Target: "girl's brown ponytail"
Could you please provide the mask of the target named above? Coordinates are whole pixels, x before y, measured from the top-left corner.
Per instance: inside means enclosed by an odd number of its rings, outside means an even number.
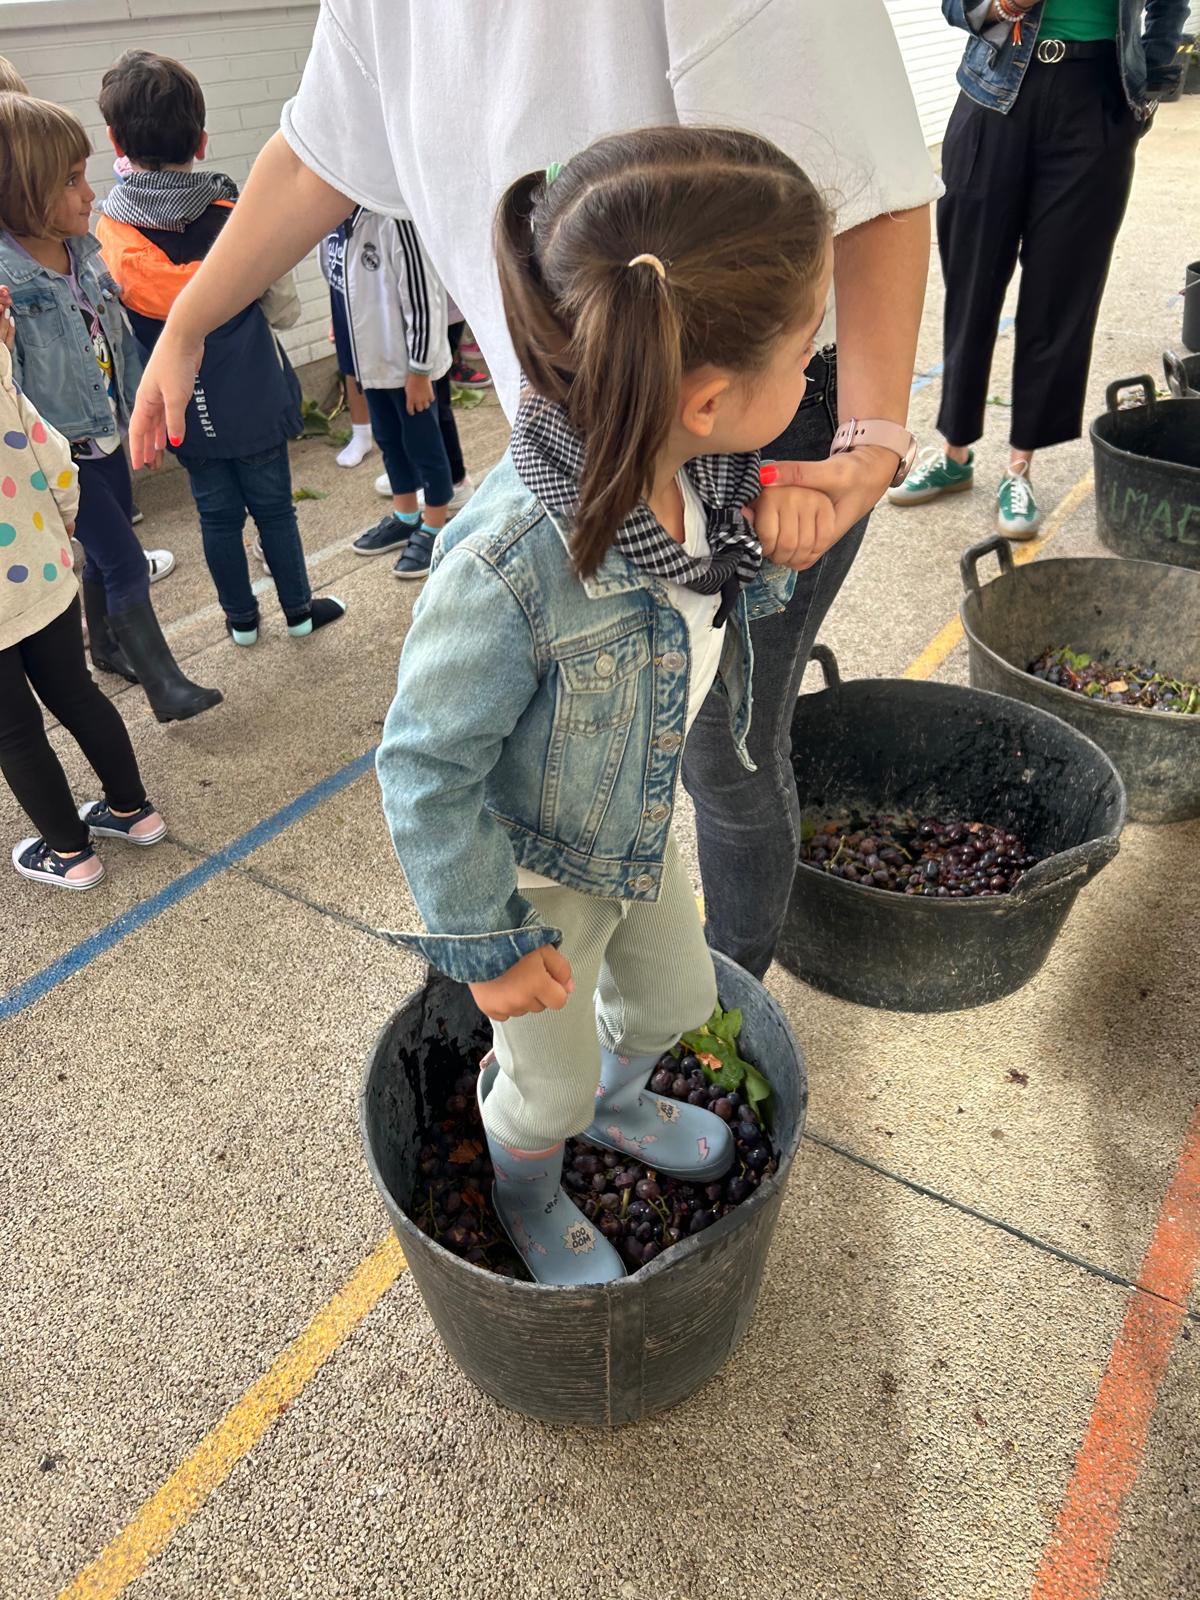
[[[573,537],[573,552],[578,573],[590,577],[600,564],[620,523],[652,488],[653,468],[668,434],[682,375],[681,334],[669,287],[650,264],[604,266],[588,289],[565,297],[574,322],[571,356],[573,378],[566,404],[572,426],[586,442],[585,464]]]
[[[494,243],[506,321],[522,373],[535,391],[563,405],[569,392],[569,378],[560,368],[570,339],[556,316],[553,300],[544,285],[534,249],[533,216],[536,202],[545,198],[544,173],[526,173],[509,187],[498,206],[494,227]]]

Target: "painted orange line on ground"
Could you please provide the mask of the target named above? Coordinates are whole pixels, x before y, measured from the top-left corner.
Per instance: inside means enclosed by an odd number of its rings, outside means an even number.
[[[1122,1509],[1140,1467],[1158,1394],[1200,1264],[1200,1105],[1196,1105],[1174,1177],[1162,1203],[1137,1281],[1152,1293],[1134,1292],[1110,1356],[1052,1535],[1033,1586],[1031,1600],[1100,1600]]]
[[[344,1339],[357,1327],[407,1265],[397,1240],[390,1235],[356,1270],[343,1287],[316,1314],[305,1329],[141,1508],[116,1538],[60,1593],[59,1600],[115,1600],[139,1575],[270,1428]]]
[[[1014,562],[1023,565],[1035,559],[1094,490],[1094,476],[1089,471],[1068,492],[1047,519],[1042,532],[1036,540],[1014,546]],[[900,675],[907,679],[928,679],[941,666],[964,637],[961,621],[957,615],[947,623]]]

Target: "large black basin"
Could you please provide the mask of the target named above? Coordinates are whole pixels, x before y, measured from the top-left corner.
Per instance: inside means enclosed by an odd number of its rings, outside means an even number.
[[[1096,701],[1033,677],[1025,668],[1049,646],[1063,646],[1112,661],[1144,664],[1190,680],[1200,680],[1200,572],[1156,562],[1091,558],[1044,559],[1016,568],[1008,541],[998,535],[966,551],[962,559],[964,594],[960,614],[969,643],[971,683],[1050,711],[1093,740],[1112,758],[1125,782],[1130,819],[1150,823],[1178,821],[1200,816],[1200,716],[1133,708]],[[1000,560],[1002,576],[981,587],[976,570],[979,559],[994,551]]]
[[[1108,385],[1107,411],[1091,424],[1096,486],[1097,531],[1102,542],[1120,556],[1200,568],[1200,398],[1157,400],[1155,382],[1147,374]],[[1141,390],[1142,403],[1131,406],[1120,405],[1121,394],[1132,389]]]
[[[801,862],[776,958],[792,973],[820,989],[856,1003],[901,1011],[930,1012],[971,1008],[1012,993],[1038,972],[1081,887],[1116,854],[1126,811],[1124,786],[1112,761],[1093,742],[1050,713],[980,689],[904,679],[841,681],[832,653],[818,645],[813,653],[825,672],[826,689],[799,697],[792,724],[793,760],[802,812],[815,823],[846,813],[914,811],[984,821],[1016,831],[1034,853],[1044,857],[1007,896],[961,900],[912,897],[842,880]]]

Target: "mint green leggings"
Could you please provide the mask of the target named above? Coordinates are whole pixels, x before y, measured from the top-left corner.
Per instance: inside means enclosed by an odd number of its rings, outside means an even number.
[[[593,1120],[602,1046],[628,1056],[657,1056],[710,1017],[716,1003],[715,973],[691,887],[673,837],[668,841],[659,900],[652,902],[599,898],[564,887],[530,889],[525,894],[547,923],[563,930],[562,952],[571,964],[575,987],[564,1008],[493,1024],[496,1054],[501,1068],[484,1108],[487,1130],[502,1142],[518,1149],[539,1150],[583,1131]]]

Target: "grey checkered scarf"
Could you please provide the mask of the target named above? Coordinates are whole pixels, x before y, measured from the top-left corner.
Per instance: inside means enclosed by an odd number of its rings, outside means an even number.
[[[742,588],[756,577],[762,564],[762,548],[740,509],[760,494],[759,453],[695,457],[684,468],[706,509],[709,555],[693,558],[669,536],[645,502],[641,500],[616,531],[614,545],[634,566],[702,593],[723,596],[714,626],[724,624]],[[524,386],[511,442],[513,461],[525,486],[553,512],[570,518],[578,506],[579,482],[584,466],[584,442],[570,427],[564,409]]]
[[[100,207],[110,219],[141,229],[149,228],[180,232],[197,219],[216,201],[238,199],[238,189],[233,180],[218,172],[134,171],[122,182],[115,184]]]

